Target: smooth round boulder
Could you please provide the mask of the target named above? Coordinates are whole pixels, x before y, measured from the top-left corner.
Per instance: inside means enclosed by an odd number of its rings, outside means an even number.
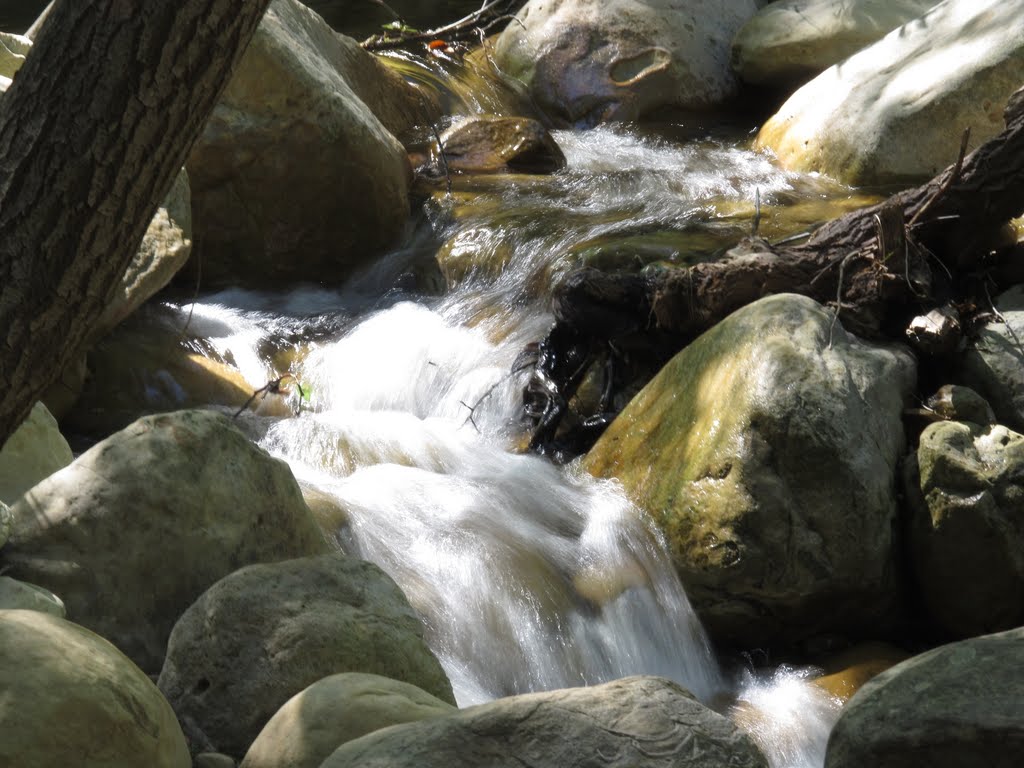
[[[383,729],[343,745],[322,763],[321,768],[455,768],[482,766],[493,768],[581,768],[599,765],[603,768],[767,768],[768,763],[749,737],[725,718],[699,703],[691,694],[669,680],[652,677],[629,677],[601,685],[513,696],[462,710],[452,715]]]
[[[424,641],[422,624],[395,583],[374,564],[337,554],[243,568],[213,585],[184,613],[172,632],[158,684],[181,717],[191,718],[220,752],[244,755],[269,720],[290,698],[320,679],[341,672],[369,672],[409,683],[453,704],[452,687],[439,663]]]
[[[500,35],[492,56],[502,73],[525,84],[536,104],[553,120],[569,125],[593,125],[607,121],[630,121],[666,107],[694,110],[713,108],[734,96],[738,85],[729,64],[730,43],[738,30],[756,11],[755,0],[723,0],[709,5],[699,0],[529,0]]]
[[[754,145],[773,151],[785,169],[823,173],[850,185],[905,184],[933,176],[956,161],[964,130],[970,128],[971,147],[976,147],[1004,130],[1003,111],[1010,97],[1024,81],[1024,14],[1018,5],[1000,0],[945,0],[914,20],[890,32],[887,36],[825,71],[794,93],[760,131]]]
[[[1013,628],[1024,623],[1024,436],[1003,426],[949,421],[931,424],[921,434],[917,451],[907,464],[907,492],[911,513],[908,539],[914,572],[929,616],[954,637],[965,637]]]
[[[149,678],[111,644],[86,629],[60,618],[31,610],[0,610],[0,740],[0,765],[22,768],[73,766],[77,768],[190,768],[191,761],[185,739],[170,706]]]
[[[342,744],[388,726],[443,716],[456,712],[457,708],[410,684],[377,675],[360,673],[343,673],[322,679],[293,697],[274,714],[245,755],[239,768],[316,768]]]
[[[402,238],[410,211],[408,193],[412,176],[405,150],[361,96],[390,104],[412,87],[349,39],[336,34],[318,15],[295,0],[273,0],[188,160],[197,250],[190,272],[200,269],[204,289],[217,285],[275,287],[286,281],[340,281]],[[415,95],[406,100],[412,109],[421,103]]]
[[[302,499],[300,489],[288,466],[252,444],[225,416],[215,412],[183,411],[143,418],[94,446],[70,465],[35,486],[12,506],[13,524],[9,540],[0,557],[10,576],[50,589],[64,600],[70,618],[108,639],[147,672],[159,672],[172,627],[182,613],[209,585],[243,565],[326,552],[330,548]]]
[[[732,64],[738,75],[746,82],[782,86],[809,79],[879,39],[892,30],[922,15],[936,4],[934,0],[778,0],[758,11],[737,33],[732,45]]]
[[[926,765],[935,768],[1017,768],[1024,752],[1024,627],[1005,632],[945,645],[905,661],[871,679],[846,705],[829,739],[824,768],[915,768]]]
[[[830,312],[807,297],[784,294],[768,297],[735,312],[677,354],[620,413],[583,460],[583,467],[598,477],[617,478],[630,498],[663,528],[675,564],[689,596],[713,638],[722,643],[752,648],[772,641],[795,642],[822,632],[860,631],[892,613],[897,572],[894,533],[897,509],[893,485],[905,438],[900,415],[915,379],[915,361],[904,348],[871,346],[848,334]]]

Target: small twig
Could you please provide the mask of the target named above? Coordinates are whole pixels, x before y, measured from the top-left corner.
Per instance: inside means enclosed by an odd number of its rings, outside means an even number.
[[[439,155],[445,174],[447,186],[447,197],[450,198],[452,194],[452,181],[449,167],[446,158],[444,146],[437,128],[436,124],[431,124],[431,130],[438,144],[438,149]]]
[[[952,172],[935,193],[926,202],[911,219],[907,226],[908,228],[912,228],[923,214],[942,196],[946,193],[949,189],[959,178],[962,168],[971,132],[969,125],[964,131],[962,137],[958,158],[953,168]]]
[[[301,403],[305,398],[305,393],[300,384],[293,374],[288,373],[270,381],[262,387],[254,391],[244,404],[233,414],[232,419],[236,419],[241,413],[245,411],[256,398],[262,396],[261,400],[268,394],[286,394],[288,390],[282,389],[282,383],[287,379],[291,379],[299,394],[300,398],[300,411],[301,409]]]
[[[835,311],[829,329],[829,341],[826,349],[832,350],[833,342],[833,333],[835,325],[842,307],[842,286],[845,268],[848,261],[858,253],[856,252],[851,252],[840,262],[838,279]]]
[[[468,422],[472,423],[479,433],[480,430],[474,419],[475,412],[492,393],[500,386],[517,374],[535,365],[535,361],[530,361],[528,357],[524,360],[524,356],[522,353],[517,359],[510,371],[489,387],[481,396],[473,406],[468,405],[465,401],[459,400],[460,404],[467,408],[470,413],[466,420],[463,422],[463,426]]]
[[[482,5],[480,9],[456,21],[438,28],[412,34],[401,34],[396,38],[391,38],[375,36],[361,43],[362,48],[369,50],[384,50],[398,48],[417,42],[429,42],[436,39],[470,34],[477,26],[479,21],[483,18],[497,6],[509,2],[509,0],[490,0]]]

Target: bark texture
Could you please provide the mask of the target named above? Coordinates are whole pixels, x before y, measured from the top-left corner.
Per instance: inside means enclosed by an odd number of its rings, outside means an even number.
[[[4,97],[0,118],[0,411],[0,445],[4,442],[73,355],[108,302],[159,203],[168,190],[265,11],[270,0],[93,0],[87,2],[58,0],[19,73]]]

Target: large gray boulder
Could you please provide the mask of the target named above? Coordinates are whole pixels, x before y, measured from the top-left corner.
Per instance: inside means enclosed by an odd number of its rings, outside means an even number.
[[[1006,632],[972,639],[940,647],[901,663],[872,679],[848,702],[829,738],[825,768],[918,768],[1017,768],[1024,751],[1024,627]]]
[[[26,491],[48,476],[70,464],[74,458],[71,448],[61,433],[55,419],[41,402],[37,402],[27,418],[0,448],[0,502],[12,503]]]
[[[191,764],[186,742],[172,709],[148,677],[112,645],[79,625],[32,610],[0,610],[0,764],[12,768],[45,768],[61,766],[80,768],[188,768]]]
[[[871,346],[848,334],[830,312],[810,299],[792,294],[767,297],[734,313],[680,352],[624,409],[584,459],[582,466],[597,476],[618,478],[629,496],[661,525],[688,595],[714,638],[746,647],[776,640],[794,640],[823,631],[861,630],[887,614],[892,607],[896,573],[894,527],[896,522],[895,469],[905,442],[900,415],[915,378],[914,360],[906,350]]]
[[[388,726],[448,715],[458,711],[455,707],[410,684],[377,675],[361,673],[342,673],[322,679],[294,696],[274,714],[245,755],[240,768],[317,768],[340,745]]]
[[[501,34],[495,46],[493,58],[503,73],[525,84],[538,106],[551,118],[569,124],[592,124],[612,120],[631,121],[660,108],[705,109],[724,103],[735,94],[737,83],[729,64],[730,43],[741,26],[756,10],[755,0],[724,0],[711,4],[696,0],[530,0]]]
[[[93,447],[68,466],[37,485],[12,505],[13,524],[9,540],[0,557],[0,566],[9,565],[11,576],[52,590],[64,600],[70,618],[110,640],[147,672],[158,672],[163,662],[167,639],[178,617],[209,585],[243,565],[325,552],[330,549],[304,502],[289,467],[252,444],[225,416],[213,412],[184,411],[144,418]]]
[[[337,554],[244,568],[218,582],[188,609],[175,626],[158,683],[181,717],[191,718],[220,751],[242,756],[275,712],[292,697],[319,679],[342,672],[369,672],[409,683],[454,704],[451,686],[440,664],[424,642],[422,625],[397,585],[375,565]]]
[[[1020,432],[1024,432],[1024,285],[1018,285],[996,297],[995,306],[1001,316],[980,328],[964,352],[960,369],[962,378],[988,400],[1000,422]]]
[[[940,422],[927,427],[921,435],[918,450],[907,464],[907,494],[912,511],[909,540],[912,563],[930,616],[947,632],[962,638],[1024,625],[1024,436],[999,425],[984,426],[957,422]]]
[[[188,161],[196,237],[201,247],[203,287],[225,283],[274,285],[283,280],[339,280],[401,238],[409,213],[410,166],[404,149],[391,132],[408,126],[429,115],[419,94],[350,39],[335,34],[319,16],[295,0],[274,0],[213,112]]]
[[[767,767],[767,761],[746,735],[722,716],[700,704],[688,692],[668,680],[651,677],[631,677],[596,686],[514,696],[462,710],[454,715],[383,729],[343,745],[322,764],[321,768],[476,768],[520,768],[525,765],[546,768],[738,768]]]
[[[755,145],[772,150],[787,169],[820,172],[854,185],[900,182],[933,176],[956,160],[963,130],[971,128],[971,146],[976,146],[1004,130],[1003,110],[1010,96],[1024,81],[1024,14],[1019,3],[1002,0],[945,0],[915,20],[899,27],[874,44],[830,68],[798,90],[760,130]]]
[[[740,30],[733,42],[732,61],[735,71],[744,81],[760,84],[785,85],[810,78],[879,39],[892,30],[922,15],[936,4],[936,0],[777,0],[758,11]]]

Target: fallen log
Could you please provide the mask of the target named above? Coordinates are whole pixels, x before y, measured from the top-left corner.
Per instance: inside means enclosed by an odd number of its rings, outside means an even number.
[[[965,158],[966,137],[957,162],[925,184],[894,195],[883,203],[844,215],[818,228],[802,245],[773,245],[757,237],[745,239],[718,261],[665,271],[649,277],[600,273],[590,268],[573,273],[554,290],[555,327],[543,342],[530,392],[532,414],[542,410],[530,446],[543,452],[551,445],[567,404],[580,380],[580,355],[638,334],[657,334],[659,344],[669,343],[659,356],[671,354],[733,312],[767,295],[788,292],[806,295],[833,309],[846,329],[869,339],[903,340],[912,318],[968,295],[998,233],[1009,220],[1024,213],[1024,87],[1011,98],[1004,113],[1006,129]],[[546,409],[537,409],[536,394],[538,390],[558,393]],[[562,359],[576,360],[572,367],[558,363]]]

